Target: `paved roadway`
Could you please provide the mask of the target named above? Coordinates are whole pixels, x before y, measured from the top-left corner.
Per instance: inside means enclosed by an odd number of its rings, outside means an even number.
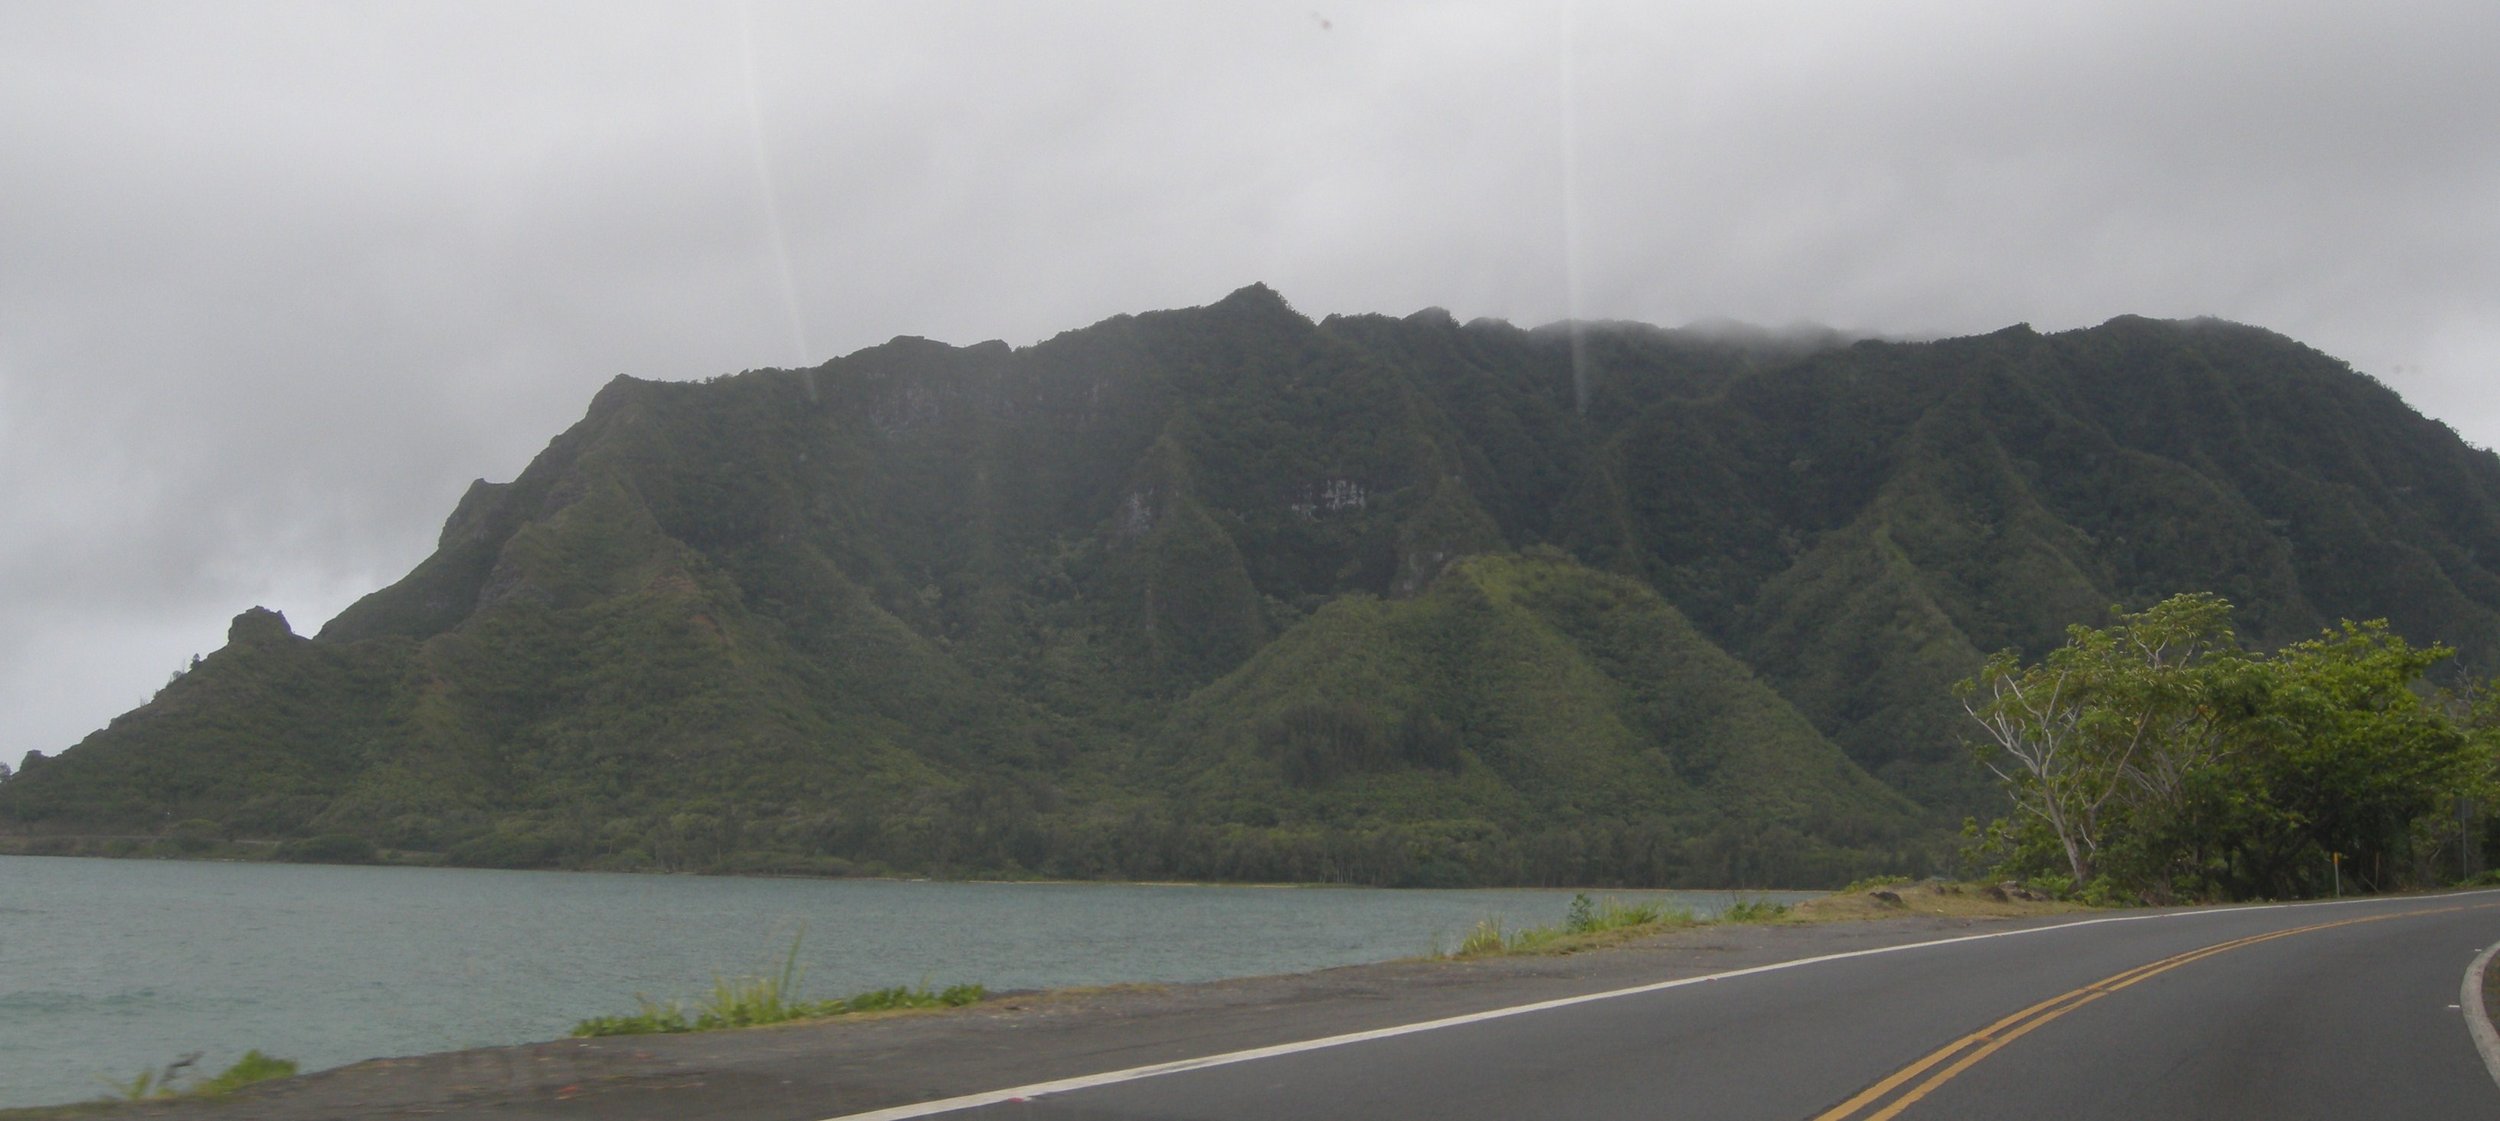
[[[899,1107],[857,1118],[1070,1119],[1718,1118],[1832,1121],[1939,1118],[2233,1119],[2500,1118],[2500,1090],[2472,1041],[2459,1004],[2462,977],[2480,949],[2500,940],[2500,892],[2130,916],[1779,967],[1362,1040],[998,1101]]]

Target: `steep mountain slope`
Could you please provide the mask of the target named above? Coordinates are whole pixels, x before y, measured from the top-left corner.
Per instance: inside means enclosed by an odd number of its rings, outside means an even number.
[[[427,561],[303,640],[265,611],[150,704],[0,786],[0,834],[20,848],[76,849],[78,835],[208,831],[270,839],[338,833],[478,864],[1350,879],[1374,882],[1810,882],[1923,861],[1950,822],[1991,807],[1964,750],[1949,687],[1994,648],[2046,649],[2066,626],[2189,588],[2222,592],[2258,642],[2296,638],[2337,617],[2387,617],[2411,638],[2459,645],[2470,673],[2500,668],[2500,464],[2335,360],[2252,327],[2129,319],[2047,337],[2023,328],[1929,344],[1614,323],[1531,330],[1437,313],[1309,320],[1257,285],[1207,307],[1120,317],[1025,348],[901,339],[805,371],[761,370],[694,384],[617,380],[513,482],[472,486]]]
[[[1740,663],[1712,645],[1651,590],[1544,550],[1525,558],[1476,557],[1452,567],[1423,596],[1393,601],[1358,594],[1338,599],[1255,656],[1247,666],[1183,702],[1156,738],[1156,768],[1204,818],[1373,832],[1403,824],[1409,852],[1422,848],[1416,868],[1496,869],[1505,881],[1585,883],[1620,877],[1649,882],[1760,882],[1767,870],[1825,880],[1903,840],[1915,808],[1872,780]],[[1855,849],[1816,852],[1807,835]]]
[[[2142,605],[2179,589],[2213,590],[2242,605],[2241,624],[2259,642],[2289,641],[2339,617],[2390,619],[2413,636],[2456,644],[2477,673],[2500,665],[2500,619],[2490,549],[2500,543],[2500,464],[2337,362],[2262,331],[2225,324],[2124,321],[2046,338],[2025,328],[1926,345],[1862,343],[1734,384],[1724,395],[1656,407],[1612,437],[1567,543],[1644,576],[1775,683],[1861,763],[1931,804],[1969,804],[1982,797],[1954,742],[1956,713],[1939,698],[1979,652],[2011,646],[2043,652],[2068,622],[2097,620],[2108,604]]]

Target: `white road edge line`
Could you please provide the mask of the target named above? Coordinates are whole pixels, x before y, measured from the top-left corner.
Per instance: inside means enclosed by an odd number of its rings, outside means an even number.
[[[2471,1037],[2495,1083],[2500,1085],[2500,1037],[2485,1007],[2483,993],[2486,971],[2496,954],[2500,954],[2500,943],[2496,943],[2480,952],[2466,971],[2461,988],[2460,1001]]]
[[[2245,913],[2250,911],[2399,901],[2380,898],[2355,898],[2340,900],[2280,903],[2086,919],[2073,922],[1842,952],[1489,1010],[1439,1019],[1063,1079],[832,1117],[824,1121],[903,1121],[1042,1096],[1448,1028],[1565,1007],[1829,962],[1961,943],[2065,930],[2101,924]],[[2496,1079],[2500,1079],[2500,1044],[2488,1020],[2480,1019],[2477,1042]],[[2469,973],[2469,989],[2484,963],[2500,945],[2493,946]]]

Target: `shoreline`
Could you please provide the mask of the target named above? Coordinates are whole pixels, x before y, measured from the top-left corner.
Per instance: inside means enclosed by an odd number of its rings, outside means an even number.
[[[391,869],[430,869],[469,872],[504,872],[845,882],[1079,886],[1185,887],[1317,890],[1357,889],[1405,892],[1542,892],[1613,893],[1670,892],[1736,894],[1826,894],[1842,888],[1561,885],[1500,884],[1452,886],[1396,886],[1334,881],[1307,882],[1075,879],[1054,877],[1019,878],[833,874],[784,871],[698,871],[633,868],[492,867],[423,860],[330,861],[281,859],[273,857],[206,854],[70,852],[29,852],[9,844],[14,838],[0,834],[0,857],[107,860],[111,861]],[[282,842],[260,840],[227,843],[274,847]],[[108,835],[80,835],[82,839],[101,839]]]

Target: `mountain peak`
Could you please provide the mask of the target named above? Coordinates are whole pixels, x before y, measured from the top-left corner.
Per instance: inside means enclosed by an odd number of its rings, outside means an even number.
[[[260,645],[296,638],[282,612],[255,605],[236,616],[231,622],[227,641],[229,645]]]
[[[1234,313],[1271,314],[1279,313],[1299,320],[1303,318],[1277,291],[1262,282],[1254,282],[1234,291],[1221,300],[1210,306],[1210,310]]]

